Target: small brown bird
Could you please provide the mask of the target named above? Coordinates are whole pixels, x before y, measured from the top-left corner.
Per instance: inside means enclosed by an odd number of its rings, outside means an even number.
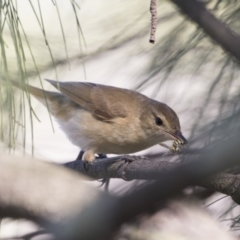
[[[105,154],[109,153],[116,154],[127,154],[137,152],[168,140],[174,140],[171,150],[175,151],[179,151],[181,145],[187,144],[187,140],[182,136],[179,120],[177,114],[167,105],[149,98],[135,91],[92,83],[82,82],[61,82],[50,80],[46,80],[58,89],[62,93],[47,91],[28,85],[26,87],[30,93],[46,106],[47,103],[51,115],[55,117],[60,126],[72,143],[85,151],[83,155],[83,162],[92,163],[95,159],[95,154]],[[21,84],[17,82],[12,82],[13,85],[19,88],[23,88]]]

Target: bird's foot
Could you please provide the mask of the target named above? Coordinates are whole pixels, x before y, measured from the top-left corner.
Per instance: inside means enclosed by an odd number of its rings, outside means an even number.
[[[107,155],[105,154],[96,154],[99,155],[95,158],[98,159],[103,159],[107,158]]]
[[[104,186],[104,189],[107,193],[108,191],[109,184],[110,182],[110,178],[104,178],[97,181],[101,182],[101,186],[100,184],[99,188],[103,186]]]
[[[76,159],[76,162],[78,160],[82,160],[83,156],[85,152],[86,151],[81,150],[78,155]]]
[[[92,164],[93,166],[93,162],[95,159],[102,158],[106,158],[106,155],[102,154],[97,155],[99,156],[97,157],[95,157],[94,153],[90,150],[87,151],[81,150],[77,157],[76,161],[80,161],[79,160],[83,161],[83,166],[85,171],[88,172],[91,166]]]
[[[138,160],[144,160],[148,158],[142,156],[128,155],[124,155],[126,156],[122,156],[121,159],[122,160],[124,160],[124,163],[119,167],[118,171],[117,171],[119,175],[120,175],[123,180],[128,181],[130,181],[126,178],[125,173],[126,175],[125,171],[128,165],[132,162]]]
[[[85,151],[81,150],[78,155],[75,161],[79,161],[79,160],[83,161],[83,166],[85,171],[88,172],[90,167],[93,163],[88,161],[84,161],[83,158]]]
[[[93,164],[93,162],[90,162],[82,160],[83,162],[84,169],[87,173],[88,172],[90,168]]]
[[[100,184],[99,188],[103,186],[104,186],[104,190],[108,192],[109,182],[110,184],[110,178],[102,178],[104,179],[100,179],[99,182],[101,182],[101,186]],[[95,158],[98,159],[107,159],[107,155],[105,154],[97,154],[99,155]]]

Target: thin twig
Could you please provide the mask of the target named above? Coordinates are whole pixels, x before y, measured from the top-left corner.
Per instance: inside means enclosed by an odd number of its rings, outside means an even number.
[[[151,26],[150,37],[149,42],[153,44],[155,43],[155,35],[157,24],[157,5],[156,0],[151,0],[150,6],[151,18]]]
[[[220,45],[222,46],[222,48],[228,52],[238,60],[240,60],[240,50],[239,46],[240,42],[240,36],[235,32],[227,25],[223,22],[215,17],[205,6],[202,1],[192,0],[170,0],[181,9],[180,10],[200,26],[208,35],[210,37]]]

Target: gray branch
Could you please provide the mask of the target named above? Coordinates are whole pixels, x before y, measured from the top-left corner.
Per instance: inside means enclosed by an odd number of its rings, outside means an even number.
[[[94,179],[111,178],[120,178],[124,177],[124,180],[130,181],[133,180],[159,180],[164,172],[168,172],[183,165],[181,162],[171,162],[166,159],[170,160],[171,155],[162,157],[164,161],[160,159],[152,159],[146,158],[144,159],[140,156],[135,156],[135,161],[129,162],[125,168],[125,163],[127,159],[127,156],[115,158],[112,162],[105,162],[104,159],[96,160],[86,173],[83,164],[81,160],[74,161],[66,163],[65,162],[65,166],[78,172]],[[240,175],[236,175],[227,173],[220,173],[213,176],[206,180],[202,181],[196,182],[196,185],[210,189],[231,196],[235,202],[240,203]],[[133,159],[130,156],[129,159]]]
[[[204,5],[201,1],[193,0],[170,0],[175,4],[189,17],[201,27],[211,38],[222,46],[225,50],[229,52],[240,61],[240,36],[238,35],[224,23],[219,20],[211,13],[206,9]]]

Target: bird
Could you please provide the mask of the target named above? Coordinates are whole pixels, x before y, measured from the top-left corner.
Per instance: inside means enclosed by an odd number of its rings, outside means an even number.
[[[136,91],[105,85],[88,82],[64,82],[47,79],[45,80],[53,85],[59,92],[48,91],[26,84],[24,85],[17,81],[12,81],[12,85],[21,89],[26,90],[47,107],[50,113],[56,120],[60,127],[72,143],[85,151],[81,155],[82,160],[87,164],[93,164],[97,155],[110,154],[129,154],[138,152],[158,144],[162,145],[162,143],[169,140],[173,140],[173,144],[170,149],[176,152],[180,151],[181,147],[186,145],[187,141],[182,133],[179,119],[176,113],[166,104],[150,98]]]

